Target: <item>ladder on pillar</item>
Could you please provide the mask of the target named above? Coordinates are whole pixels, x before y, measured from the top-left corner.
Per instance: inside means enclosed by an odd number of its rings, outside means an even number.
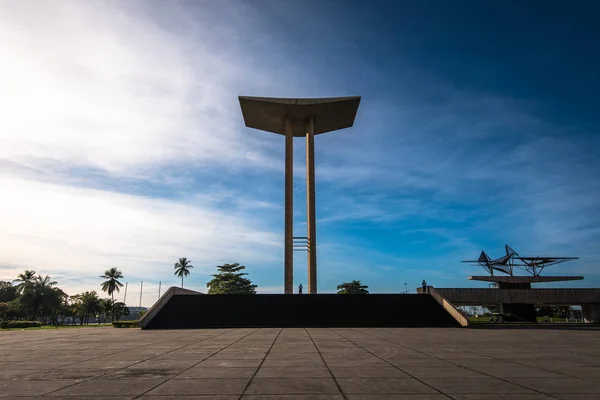
[[[310,247],[309,238],[304,236],[299,236],[297,237],[293,237],[293,251],[308,251]]]

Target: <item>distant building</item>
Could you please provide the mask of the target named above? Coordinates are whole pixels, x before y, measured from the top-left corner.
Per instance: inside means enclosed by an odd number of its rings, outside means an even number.
[[[135,320],[139,320],[141,317],[140,313],[147,311],[148,307],[132,306],[126,306],[129,310],[129,315],[125,316],[123,316],[119,319],[122,321]]]

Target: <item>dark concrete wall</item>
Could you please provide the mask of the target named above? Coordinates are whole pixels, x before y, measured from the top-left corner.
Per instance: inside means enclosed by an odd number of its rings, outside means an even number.
[[[500,312],[505,315],[502,316],[503,321],[513,321],[522,322],[524,321],[533,323],[537,323],[537,318],[535,310],[535,305],[531,304],[523,304],[510,303],[506,304],[500,304]]]
[[[600,324],[600,304],[589,304],[585,305],[582,305],[582,309],[583,315],[586,320],[591,323]]]
[[[205,296],[189,295],[174,295],[146,326],[147,329],[229,327],[363,327],[414,326],[458,326],[457,322],[429,295],[350,295],[320,294],[318,295],[209,295]]]

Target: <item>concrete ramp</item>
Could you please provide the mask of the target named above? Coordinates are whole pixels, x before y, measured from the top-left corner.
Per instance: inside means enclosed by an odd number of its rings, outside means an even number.
[[[203,293],[182,288],[176,287],[170,287],[159,299],[142,317],[139,321],[138,325],[143,329],[157,316],[175,295],[203,295]]]
[[[460,327],[459,323],[431,295],[397,294],[343,295],[331,294],[303,295],[203,295],[178,293],[174,290],[167,299],[161,298],[162,304],[155,309],[151,309],[139,323],[143,329],[225,328],[244,327]]]

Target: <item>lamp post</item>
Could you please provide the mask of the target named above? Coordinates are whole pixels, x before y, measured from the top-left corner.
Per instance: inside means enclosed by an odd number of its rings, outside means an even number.
[[[404,293],[407,294],[408,292],[407,287],[407,283],[404,283],[405,287],[405,289]]]

